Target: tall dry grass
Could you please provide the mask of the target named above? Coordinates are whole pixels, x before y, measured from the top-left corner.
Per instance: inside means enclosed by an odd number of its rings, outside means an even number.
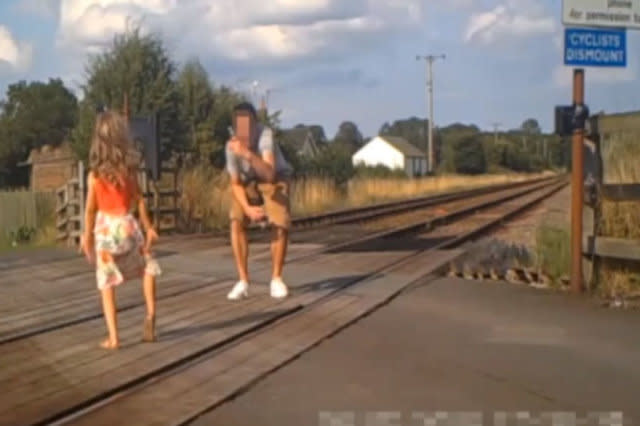
[[[628,183],[640,183],[640,135],[625,133],[605,141],[602,146],[603,176],[605,183],[623,184]],[[636,201],[615,203],[604,201],[602,205],[602,219],[600,224],[602,234],[614,237],[640,239],[640,202]]]
[[[201,231],[205,229],[220,229],[228,226],[228,213],[230,197],[228,176],[207,165],[202,164],[183,172],[181,180],[181,196],[179,202],[181,225],[189,231]]]
[[[420,196],[493,185],[517,182],[548,175],[548,172],[537,174],[491,174],[473,176],[457,175],[442,175],[417,179],[356,178],[349,182],[346,203],[351,206],[359,206],[373,203],[410,198]]]
[[[309,178],[292,182],[290,190],[292,216],[304,216],[341,208],[362,206],[374,203],[415,197],[444,192],[532,179],[544,175],[507,174],[503,175],[485,175],[473,177],[452,175],[415,179],[381,178],[355,178],[343,189],[336,186],[331,178]],[[184,229],[191,231],[201,231],[207,229],[219,230],[227,227],[229,222],[228,215],[230,199],[229,182],[227,174],[219,171],[207,165],[199,165],[183,172],[181,179],[181,196],[179,204],[181,211],[181,224]]]
[[[640,183],[640,135],[627,132],[614,135],[602,142],[603,179],[606,184]],[[599,235],[621,238],[640,239],[640,201],[620,202],[615,202],[603,200],[601,219],[599,223]],[[638,293],[640,289],[640,265],[604,260],[602,264],[599,279],[599,292],[606,297],[616,297]]]
[[[293,182],[291,186],[291,205],[292,215],[299,216],[311,215],[317,213],[334,209],[338,207],[345,202],[346,197],[344,192],[337,188],[333,180],[326,178],[309,178]]]
[[[565,277],[569,274],[570,256],[570,234],[567,227],[545,222],[542,222],[536,231],[536,266],[548,275],[554,285],[558,285],[561,278]]]

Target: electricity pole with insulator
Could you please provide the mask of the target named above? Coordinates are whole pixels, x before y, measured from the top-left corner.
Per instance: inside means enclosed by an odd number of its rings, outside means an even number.
[[[432,173],[434,169],[433,131],[433,78],[433,62],[439,59],[446,59],[444,54],[439,55],[428,55],[416,56],[416,60],[425,60],[427,65],[427,92],[429,107],[428,132],[428,163],[427,167],[428,173]]]

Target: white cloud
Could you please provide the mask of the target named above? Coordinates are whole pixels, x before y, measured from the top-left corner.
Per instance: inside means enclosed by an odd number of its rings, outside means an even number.
[[[130,19],[139,21],[143,29],[161,32],[172,44],[176,43],[186,46],[187,50],[237,60],[255,60],[296,58],[313,55],[323,50],[339,50],[353,46],[360,46],[363,40],[396,30],[406,30],[408,26],[419,24],[424,16],[424,1],[418,0],[276,0],[159,0],[62,0],[60,16],[59,40],[62,45],[80,47],[84,49],[102,45],[110,41],[114,34],[124,31]]]
[[[9,30],[5,27],[0,25],[0,63],[3,62],[9,64],[11,68],[20,71],[27,69],[31,65],[32,51],[32,46],[28,43],[21,43],[14,38]]]
[[[542,6],[534,0],[507,0],[505,4],[498,5],[491,11],[473,14],[469,20],[464,35],[465,42],[471,42],[475,41],[485,45],[491,45],[512,38],[525,38],[538,35],[551,34],[555,32],[557,19],[548,15]]]
[[[637,77],[635,67],[630,66],[623,68],[590,68],[585,71],[585,78],[586,84],[609,84],[609,85],[636,81]],[[553,84],[559,88],[567,88],[572,86],[573,78],[573,67],[561,65],[555,68],[553,72]]]
[[[156,18],[168,14],[176,5],[176,0],[62,0],[60,8],[60,17],[59,40],[62,44],[83,46],[90,47],[110,41],[114,34],[125,31],[130,19],[151,18],[152,22]]]

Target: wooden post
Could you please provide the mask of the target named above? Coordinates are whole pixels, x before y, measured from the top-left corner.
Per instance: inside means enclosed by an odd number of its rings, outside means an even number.
[[[589,244],[592,238],[595,243],[597,225],[596,209],[597,203],[594,205],[588,202],[583,204],[583,212],[582,247],[590,247]],[[599,176],[596,176],[595,158],[598,154],[596,147],[596,143],[592,136],[589,138],[585,138],[584,144],[585,164],[585,175],[590,175],[594,179],[599,180]],[[595,259],[590,255],[582,255],[582,275],[584,286],[587,291],[591,291],[594,287],[596,277],[595,270]]]
[[[179,219],[179,198],[178,187],[179,169],[177,166],[174,172],[174,196],[173,194],[174,200],[174,226],[175,230],[173,231],[177,231],[178,227]]]
[[[160,209],[159,204],[159,196],[158,191],[157,182],[153,181],[152,183],[153,193],[153,207],[154,215],[153,220],[154,228],[158,233],[160,232],[159,223],[160,216],[159,209]]]
[[[130,116],[129,107],[129,102],[127,93],[125,91],[123,102],[123,114],[128,124]]]
[[[571,203],[571,288],[573,292],[578,293],[583,292],[582,259],[583,203],[584,147],[584,126],[577,126],[574,130],[572,140],[572,167],[571,184],[572,188]],[[574,106],[583,106],[584,102],[584,70],[575,68],[573,80],[573,98]]]
[[[84,177],[85,173],[84,168],[84,164],[81,160],[78,163],[78,171],[79,193],[79,203],[80,225],[80,229],[82,233],[85,227],[84,217],[85,203],[85,182]]]

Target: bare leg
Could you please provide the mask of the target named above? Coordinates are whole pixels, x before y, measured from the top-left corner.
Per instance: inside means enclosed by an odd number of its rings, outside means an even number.
[[[115,295],[115,291],[114,287],[110,287],[101,291],[103,310],[108,330],[109,335],[107,339],[101,342],[101,346],[106,349],[115,349],[119,346],[116,311]]]
[[[231,223],[231,242],[236,265],[240,280],[249,283],[248,264],[248,244],[246,231],[243,223],[237,220],[233,220]]]
[[[151,318],[155,317],[155,285],[156,281],[154,276],[149,274],[144,274],[143,284],[144,294],[147,312],[147,317]]]
[[[155,341],[155,277],[149,274],[145,274],[143,280],[143,287],[146,306],[147,311],[144,326],[144,341],[150,342]]]
[[[278,227],[274,227],[272,233],[271,245],[272,263],[272,278],[275,279],[281,278],[288,245],[288,230]]]

